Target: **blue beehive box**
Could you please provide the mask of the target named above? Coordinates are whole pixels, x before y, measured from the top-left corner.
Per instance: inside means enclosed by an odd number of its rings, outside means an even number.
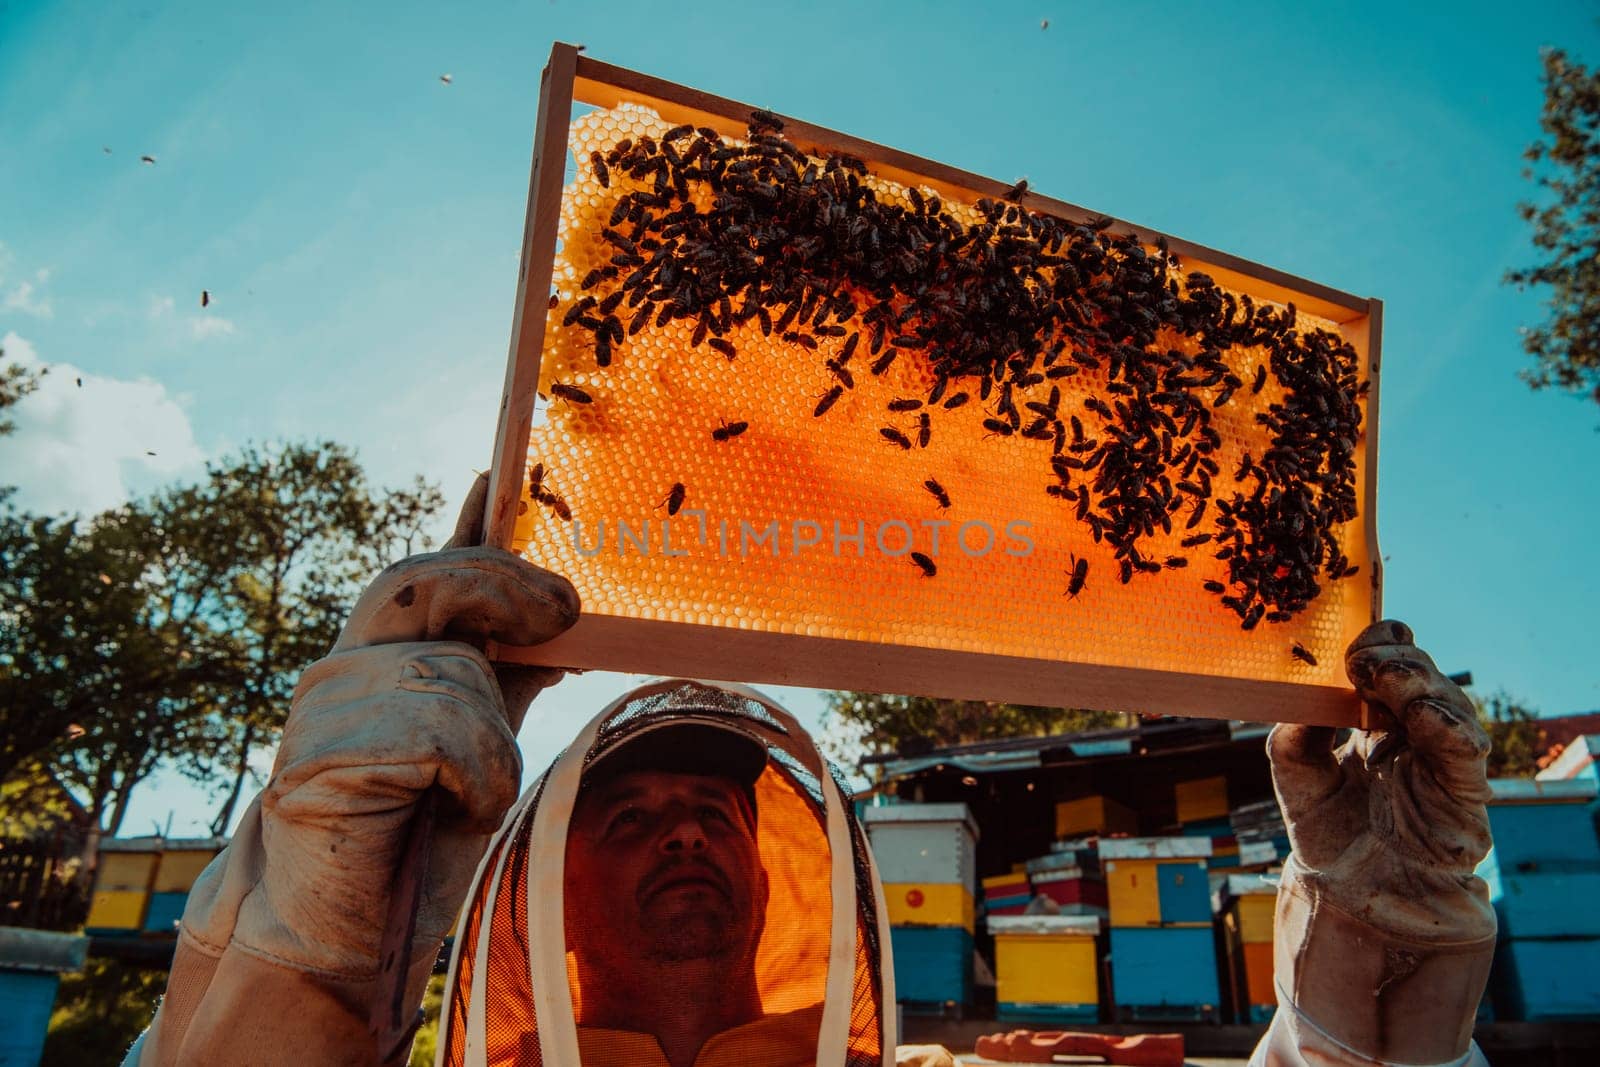
[[[896,1001],[932,1004],[967,1004],[971,1000],[973,980],[972,975],[973,937],[966,929],[959,927],[922,927],[897,926],[891,928]]]
[[[1500,871],[1490,880],[1491,896],[1499,919],[1501,939],[1560,938],[1600,938],[1600,870],[1567,872],[1545,871],[1523,874]],[[1600,967],[1600,955],[1593,962]]]
[[[1600,1019],[1600,939],[1502,940],[1497,948],[1490,984],[1495,1017],[1535,1021],[1573,1019]]]
[[[1212,926],[1197,927],[1113,928],[1110,935],[1112,997],[1120,1017],[1131,1019],[1207,1019],[1217,1017],[1220,992]]]
[[[1595,822],[1596,781],[1584,779],[1559,780],[1495,779],[1490,784],[1494,795],[1487,808],[1495,845],[1493,857],[1501,872],[1532,871],[1554,865],[1560,870],[1589,866],[1600,867],[1600,841]]]
[[[149,897],[143,929],[146,933],[171,935],[175,933],[178,922],[181,918],[188,896],[188,892],[167,892],[165,893],[152,893]]]
[[[87,937],[17,928],[0,927],[0,1031],[0,1067],[35,1067],[39,1062],[61,973],[81,969],[85,961],[88,941]]]

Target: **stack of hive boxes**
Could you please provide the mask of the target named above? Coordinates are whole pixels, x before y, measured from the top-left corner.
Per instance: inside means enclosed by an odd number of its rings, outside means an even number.
[[[1220,1000],[1207,863],[1213,849],[1209,836],[1182,837],[1103,839],[1098,847],[1109,898],[1111,979],[1115,1002],[1123,1019],[1215,1020]]]
[[[1067,915],[1094,916],[1104,919],[1108,917],[1106,885],[1100,875],[1097,850],[1085,842],[1076,842],[1070,847],[1059,848],[1049,854],[1028,861],[1025,865],[1035,895],[1046,897],[1054,903],[1059,914]]]
[[[1221,906],[1219,912],[1228,964],[1226,971],[1231,987],[1230,1003],[1240,1023],[1264,1023],[1270,1021],[1276,1005],[1273,942],[1278,878],[1256,874],[1228,875],[1219,893]]]
[[[1231,810],[1229,819],[1238,847],[1238,859],[1240,868],[1259,869],[1279,863],[1289,855],[1290,845],[1281,811],[1275,798],[1262,801],[1243,804]]]
[[[188,894],[198,876],[226,843],[221,839],[195,839],[135,838],[106,840],[100,844],[90,910],[85,925],[88,932],[101,935],[134,935],[173,936],[186,904]]]
[[[1029,875],[1023,870],[981,879],[985,916],[1014,916],[1023,914],[1032,898],[1033,890]]]
[[[879,873],[883,882],[890,923],[897,1001],[911,1005],[959,1009],[970,1002],[973,985],[975,852],[978,833],[976,824],[965,804],[906,804],[866,808],[863,814]]]
[[[1182,836],[1211,838],[1213,850],[1205,865],[1212,869],[1234,868],[1240,865],[1238,844],[1230,817],[1227,780],[1223,775],[1176,783],[1175,790],[1177,818]]]
[[[1477,872],[1488,882],[1499,920],[1499,938],[1490,989],[1497,1018],[1544,1020],[1600,1017],[1600,865],[1600,839],[1596,835],[1597,784],[1593,779],[1574,778],[1563,780],[1500,779],[1491,781],[1493,796],[1488,809],[1495,846]]]

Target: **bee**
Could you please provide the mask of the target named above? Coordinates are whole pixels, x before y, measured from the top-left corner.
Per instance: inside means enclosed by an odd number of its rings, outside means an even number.
[[[686,494],[686,486],[680,482],[673,485],[667,496],[658,507],[666,506],[669,516],[676,515],[684,502]]]
[[[891,347],[872,364],[869,369],[874,376],[881,375],[894,362],[899,350]]]
[[[947,492],[937,480],[929,477],[923,484],[927,490],[939,503],[941,509],[947,509],[952,505]]]
[[[662,144],[669,144],[682,138],[688,136],[694,132],[694,127],[688,123],[672,128],[662,135]]]
[[[748,429],[749,423],[743,420],[731,422],[725,421],[711,433],[713,439],[718,442],[725,442],[744,433]]]
[[[1241,625],[1242,629],[1248,631],[1254,629],[1256,625],[1260,622],[1265,610],[1263,605],[1258,603],[1248,610],[1244,616]]]
[[[1003,195],[1003,199],[1019,204],[1022,199],[1029,192],[1029,183],[1025,178],[1020,180],[1014,185]]]
[[[732,361],[736,356],[736,350],[733,344],[721,338],[712,337],[707,342],[712,348],[725,356],[728,360]]]
[[[1201,533],[1186,537],[1180,542],[1180,546],[1184,548],[1190,548],[1205,544],[1209,542],[1213,539],[1213,535],[1209,533]]]
[[[1192,529],[1201,522],[1207,508],[1207,500],[1201,499],[1196,504],[1192,512],[1190,517],[1185,524],[1185,529]]]
[[[911,559],[926,577],[933,577],[937,572],[936,564],[929,556],[917,551],[913,551],[909,554]]]
[[[847,363],[850,359],[860,340],[860,336],[859,332],[854,332],[848,337],[842,349],[837,361],[841,366]]]
[[[970,398],[969,394],[965,392],[958,392],[945,399],[942,406],[947,410],[953,410],[962,406],[968,402]]]
[[[1265,384],[1267,379],[1267,368],[1264,363],[1263,365],[1258,366],[1254,380],[1251,389],[1251,394],[1257,394],[1261,391]]]
[[[769,130],[775,133],[780,132],[784,129],[784,122],[775,114],[764,109],[756,109],[751,112],[749,127],[752,132],[763,130]]]
[[[1011,436],[1014,431],[1010,423],[1006,420],[994,418],[987,418],[982,423],[983,427],[991,433],[1004,437]]]
[[[562,320],[562,326],[570,326],[584,315],[586,311],[597,303],[596,298],[592,296],[584,296],[567,311]]]
[[[1088,571],[1088,559],[1069,554],[1073,564],[1069,574],[1069,583],[1065,594],[1070,599],[1074,599],[1080,594],[1084,587]]]
[[[594,398],[589,393],[578,387],[558,382],[550,385],[550,393],[552,397],[571,403],[580,404],[590,404]]]
[[[930,442],[931,436],[931,419],[927,412],[922,412],[919,416],[918,435],[917,439],[919,448],[926,448]]]
[[[916,399],[897,399],[892,401],[887,405],[887,409],[892,412],[902,412],[915,411],[923,406],[923,401]]]
[[[559,306],[560,298],[559,293],[552,293],[549,299],[548,306],[549,310],[553,310]]]
[[[879,430],[880,435],[889,442],[903,449],[909,450],[912,444],[903,432],[891,427],[884,427]]]
[[[589,157],[596,177],[603,188],[609,188],[610,175],[606,164],[600,152],[594,150]]]
[[[835,385],[824,394],[818,402],[813,413],[813,417],[820,417],[827,412],[842,395],[844,387],[840,385]]]
[[[1293,656],[1311,666],[1318,666],[1318,661],[1314,655],[1299,642],[1294,642],[1290,650]]]
[[[1187,567],[1189,561],[1186,557],[1179,555],[1175,555],[1167,558],[1164,562],[1165,567],[1171,569],[1177,569]]]
[[[1223,583],[1213,580],[1208,580],[1203,583],[1204,588],[1208,591],[1213,593],[1220,594],[1226,592],[1226,587]]]

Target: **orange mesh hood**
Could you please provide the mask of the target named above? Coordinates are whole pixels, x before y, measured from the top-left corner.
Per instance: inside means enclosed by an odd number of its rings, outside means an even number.
[[[768,763],[755,783],[757,849],[769,884],[764,922],[754,965],[763,1018],[756,1035],[730,1034],[703,1049],[772,1047],[772,1067],[801,1062],[856,1067],[893,1063],[892,973],[881,892],[867,847],[848,800],[848,787],[796,721],[768,698],[742,687],[669,680],[642,685],[601,712],[514,807],[480,867],[457,940],[441,1023],[438,1064],[454,1067],[610,1064],[613,1058],[595,1054],[595,1031],[577,1031],[584,992],[575,960],[566,947],[563,888],[566,836],[578,788],[596,756],[640,731],[686,713],[686,701],[696,717],[723,716],[767,746]],[[626,1047],[651,1046],[651,1038],[629,1033],[618,1038]],[[761,1033],[782,1035],[778,1045],[760,1046]]]

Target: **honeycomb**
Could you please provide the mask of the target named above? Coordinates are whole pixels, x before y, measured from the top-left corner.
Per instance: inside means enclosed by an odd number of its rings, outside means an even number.
[[[858,641],[1327,686],[1341,685],[1342,648],[1372,616],[1371,561],[1355,508],[1365,488],[1365,389],[1358,356],[1332,320],[1227,289],[1132,236],[1049,219],[1008,201],[961,202],[884,178],[854,159],[801,154],[757,111],[745,141],[671,125],[648,107],[625,103],[576,117],[568,133],[577,175],[565,187],[525,482],[512,548],[573,580],[588,613]],[[939,303],[895,281],[897,251],[844,263],[824,246],[877,247],[876,218],[940,219],[947,233],[983,233],[941,262],[998,281]],[[780,254],[761,244],[760,212],[774,195],[755,188],[772,160],[791,172],[785,209],[820,236],[792,238]],[[827,181],[859,189],[855,202],[889,214],[860,218],[826,197],[813,210],[806,190]],[[728,183],[682,180],[698,158],[727,165]],[[716,236],[722,252],[672,239],[675,228]],[[757,290],[783,285],[798,298],[758,307]],[[1042,315],[1044,291],[1069,296]],[[751,178],[739,200],[731,175]]]

